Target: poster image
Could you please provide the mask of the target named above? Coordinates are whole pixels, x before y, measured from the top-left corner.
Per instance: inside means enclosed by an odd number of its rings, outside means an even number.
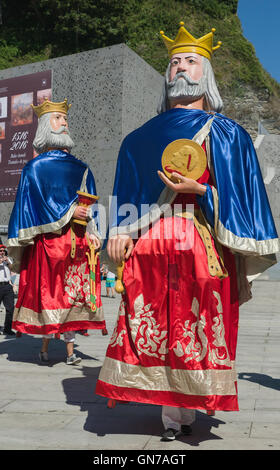
[[[0,122],[0,139],[5,139],[5,122]]]
[[[0,202],[14,201],[16,196],[17,189],[23,167],[32,159],[36,156],[32,145],[37,128],[38,119],[32,109],[31,104],[38,105],[42,103],[46,98],[52,100],[52,70],[46,71],[3,80],[0,80]]]
[[[33,104],[33,92],[28,93],[24,93],[17,95],[11,97],[11,123],[13,126],[24,125],[32,123],[33,117],[33,111],[30,104]]]
[[[51,101],[52,95],[52,89],[46,89],[44,90],[38,90],[37,93],[37,105],[38,105],[42,104],[47,98],[50,102]]]
[[[6,96],[4,97],[0,97],[0,118],[6,118],[7,116],[7,98]]]

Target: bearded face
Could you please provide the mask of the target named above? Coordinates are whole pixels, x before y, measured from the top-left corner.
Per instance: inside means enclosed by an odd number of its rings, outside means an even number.
[[[33,146],[36,152],[40,154],[46,151],[50,148],[60,149],[64,149],[70,152],[74,144],[70,136],[66,115],[62,113],[55,112],[43,114],[40,118],[38,122],[38,126],[34,141],[33,142]]]
[[[161,113],[171,109],[173,104],[180,103],[186,104],[195,101],[203,96],[204,100],[204,110],[211,111],[221,112],[223,106],[223,102],[218,90],[210,61],[204,57],[194,53],[184,53],[182,54],[177,54],[172,57],[167,69],[160,99],[157,109],[158,113]]]
[[[171,58],[169,72],[169,79],[167,82],[167,91],[169,100],[181,99],[190,100],[198,99],[205,95],[206,89],[206,85],[203,70],[203,61],[201,55],[194,53],[178,53]]]

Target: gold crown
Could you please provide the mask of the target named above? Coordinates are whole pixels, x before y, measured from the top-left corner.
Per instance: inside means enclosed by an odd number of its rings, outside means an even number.
[[[170,57],[176,53],[189,52],[194,52],[204,56],[209,59],[211,59],[212,53],[221,46],[222,42],[220,40],[214,48],[213,45],[213,33],[215,32],[215,28],[212,28],[211,32],[202,37],[198,39],[194,38],[184,27],[184,22],[179,22],[180,26],[179,30],[175,39],[173,40],[164,35],[164,31],[160,31],[160,33],[167,49]]]
[[[66,115],[71,106],[71,104],[68,105],[67,100],[66,98],[63,102],[57,102],[59,103],[52,102],[47,99],[43,102],[43,103],[35,107],[32,103],[31,106],[38,117],[39,118],[44,114],[46,113],[57,112],[65,113]]]

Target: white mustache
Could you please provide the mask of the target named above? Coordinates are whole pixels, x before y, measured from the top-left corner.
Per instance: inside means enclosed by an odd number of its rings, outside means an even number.
[[[182,77],[189,85],[198,85],[199,83],[199,81],[195,81],[188,76],[186,72],[178,72],[174,78],[173,80],[168,83],[168,87],[171,87],[175,85],[178,80],[178,79]]]
[[[64,133],[70,134],[69,133],[69,132],[67,128],[65,127],[67,126],[61,126],[57,131],[53,130],[51,130],[51,133],[58,135]]]

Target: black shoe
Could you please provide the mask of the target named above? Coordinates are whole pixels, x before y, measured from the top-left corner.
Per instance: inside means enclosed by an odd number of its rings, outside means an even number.
[[[192,429],[190,425],[181,425],[181,431],[183,435],[191,435],[192,433]]]
[[[16,333],[11,330],[3,330],[3,334],[10,336],[16,336]]]
[[[44,352],[40,351],[39,354],[39,358],[41,363],[45,364],[49,363],[48,353],[46,352]]]
[[[171,441],[175,440],[177,436],[181,434],[181,432],[172,428],[169,428],[163,432],[161,441]]]

